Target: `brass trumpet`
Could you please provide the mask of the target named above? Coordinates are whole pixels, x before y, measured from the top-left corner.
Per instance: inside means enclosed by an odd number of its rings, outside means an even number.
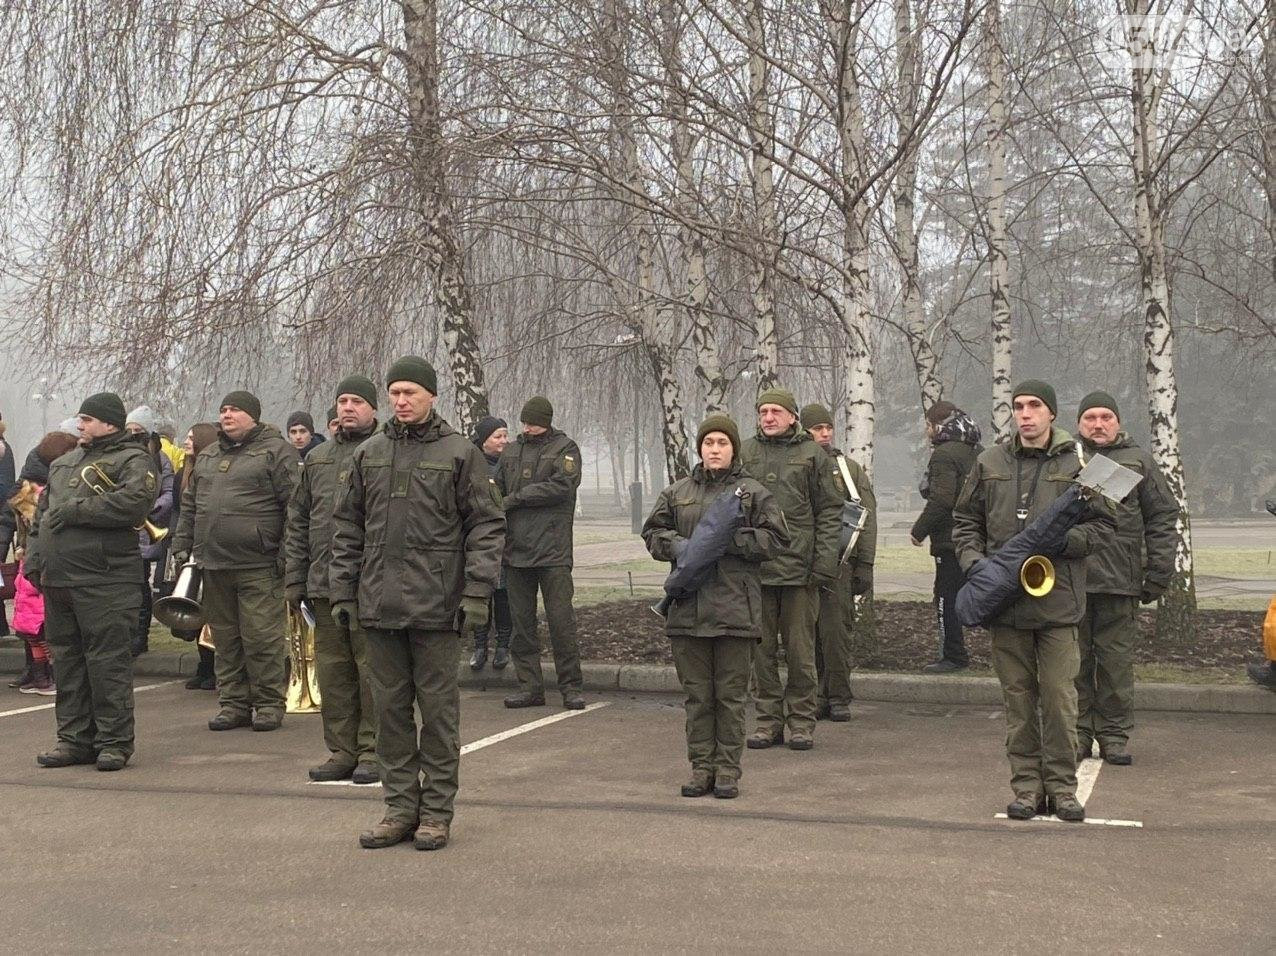
[[[1056,572],[1053,564],[1049,558],[1043,555],[1032,555],[1021,565],[1019,577],[1021,587],[1030,597],[1039,598],[1045,597],[1053,590],[1056,580]]]
[[[97,495],[104,496],[110,490],[119,487],[104,471],[97,463],[91,463],[82,468],[80,475],[85,484]],[[152,543],[162,542],[170,533],[169,529],[160,527],[144,518],[142,524],[137,526],[136,530],[145,530]]]

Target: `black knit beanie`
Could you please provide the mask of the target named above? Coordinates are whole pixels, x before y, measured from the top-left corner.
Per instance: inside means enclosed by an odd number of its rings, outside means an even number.
[[[520,423],[547,428],[551,427],[553,414],[553,407],[549,400],[542,396],[534,396],[526,402],[520,413]]]
[[[1116,417],[1120,417],[1118,406],[1114,398],[1108,393],[1101,390],[1095,390],[1084,397],[1078,407],[1078,421],[1088,409],[1099,407],[1111,410]]]
[[[421,386],[436,396],[438,392],[437,375],[432,365],[426,360],[417,356],[410,355],[399,358],[391,365],[386,376],[387,387],[396,382],[405,381],[412,382]]]
[[[260,421],[261,415],[261,405],[259,399],[249,391],[243,390],[237,390],[229,393],[222,399],[218,409],[228,406],[235,407],[247,413],[255,421]]]
[[[726,434],[733,446],[734,454],[738,455],[740,447],[740,439],[737,425],[731,417],[725,414],[718,413],[708,416],[700,425],[697,432],[696,450],[698,455],[705,436],[713,432],[720,432]]]
[[[351,394],[361,398],[373,408],[377,408],[377,390],[371,379],[362,375],[354,374],[346,377],[338,384],[335,395],[339,399],[342,394]]]
[[[327,423],[329,424],[338,418],[338,408],[334,405],[329,408],[327,415]]]
[[[508,424],[504,419],[488,416],[480,420],[473,428],[472,439],[473,444],[481,450],[487,439],[497,430],[501,428],[507,428]]]
[[[1058,415],[1056,392],[1052,386],[1040,380],[1026,380],[1018,385],[1012,392],[1012,403],[1014,398],[1025,395],[1038,398],[1045,403],[1053,415]]]
[[[83,401],[77,414],[89,416],[123,430],[127,422],[126,412],[122,400],[117,394],[110,392],[100,392],[91,395]]]
[[[295,411],[288,416],[286,428],[288,430],[297,425],[303,425],[312,435],[315,431],[314,422],[312,417],[308,412],[302,411]]]

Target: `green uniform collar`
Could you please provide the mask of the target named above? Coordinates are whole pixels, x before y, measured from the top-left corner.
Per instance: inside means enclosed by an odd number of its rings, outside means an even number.
[[[427,419],[419,423],[405,424],[392,417],[386,424],[384,429],[389,438],[396,440],[434,441],[446,435],[453,433],[451,427],[432,409]]]
[[[348,431],[344,429],[339,428],[333,437],[336,442],[341,444],[350,443],[360,443],[365,440],[377,431],[378,427],[378,422],[374,419],[373,423],[367,429],[357,429]]]
[[[805,430],[796,424],[788,430],[774,437],[768,436],[759,429],[756,434],[756,438],[760,442],[771,444],[782,444],[786,445],[797,444],[807,440],[814,441]]]
[[[1011,452],[1018,457],[1031,457],[1040,453],[1049,459],[1071,451],[1075,449],[1075,442],[1071,435],[1065,430],[1056,426],[1052,426],[1050,443],[1043,449],[1026,448],[1022,443],[1020,436],[1016,430],[1011,442]]]
[[[1110,451],[1133,447],[1134,443],[1128,434],[1120,430],[1111,444],[1104,446],[1098,446],[1087,439],[1081,438],[1080,441],[1087,452],[1092,454],[1096,453],[1101,454]]]

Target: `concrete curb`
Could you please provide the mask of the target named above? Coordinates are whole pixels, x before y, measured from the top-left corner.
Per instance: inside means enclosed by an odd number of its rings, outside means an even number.
[[[858,700],[936,705],[1001,706],[1002,700],[999,684],[995,677],[937,677],[899,673],[865,672],[852,674],[852,689]],[[1255,686],[1231,685],[1139,683],[1136,690],[1138,709],[1149,711],[1276,715],[1276,694]],[[586,690],[644,693],[678,693],[681,689],[673,666],[611,663],[583,663],[582,670]],[[134,672],[140,677],[187,677],[194,674],[199,661],[197,651],[185,652],[149,653],[138,659]],[[462,687],[485,690],[512,688],[517,685],[512,666],[499,673],[489,668],[475,674],[463,661],[457,666]],[[0,648],[0,673],[17,673],[23,666],[23,652],[17,648]],[[548,696],[552,696],[555,685],[553,664],[543,663]]]

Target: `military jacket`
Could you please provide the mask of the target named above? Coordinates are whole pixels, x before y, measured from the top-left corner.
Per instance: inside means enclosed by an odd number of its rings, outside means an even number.
[[[713,474],[698,464],[690,477],[678,480],[661,492],[643,527],[642,536],[653,559],[674,562],[680,544],[689,539],[710,504],[723,495],[743,488],[742,503],[745,519],[726,554],[719,559],[714,574],[694,594],[671,604],[665,621],[669,636],[761,638],[762,611],[759,565],[790,543],[784,518],[773,495],[757,481],[747,476],[737,461],[726,472]]]
[[[950,554],[955,550],[952,539],[953,510],[963,486],[981,450],[979,446],[958,440],[946,440],[935,445],[930,457],[923,486],[926,504],[911,529],[911,536],[918,541],[929,540],[931,555]]]
[[[573,525],[577,491],[581,478],[581,456],[577,444],[561,432],[551,428],[545,434],[533,437],[523,434],[506,446],[497,464],[495,482],[502,495],[507,524],[504,563],[517,568],[573,566]]]
[[[332,551],[333,515],[341,492],[347,479],[351,460],[358,446],[376,431],[376,423],[360,432],[339,431],[333,439],[314,446],[302,461],[296,488],[289,501],[285,541],[285,585],[301,585],[309,598],[327,599],[329,586],[328,579]]]
[[[770,491],[782,510],[790,536],[789,544],[761,566],[761,582],[768,586],[802,586],[811,583],[814,576],[829,583],[839,577],[837,546],[840,530],[840,514],[846,491],[834,477],[835,465],[827,453],[803,430],[796,428],[773,438],[760,433],[742,443],[740,458],[745,471]]]
[[[1163,591],[1169,584],[1173,573],[1178,506],[1163,475],[1149,452],[1135,445],[1125,433],[1120,433],[1111,445],[1100,447],[1083,440],[1083,447],[1087,458],[1097,453],[1110,458],[1117,463],[1142,475],[1143,479],[1130,496],[1116,508],[1116,533],[1105,538],[1086,560],[1087,592],[1138,596],[1146,583],[1155,594]]]
[[[73,587],[120,583],[138,586],[143,576],[137,529],[151,510],[157,491],[157,474],[144,437],[117,432],[76,448],[55,460],[50,467],[47,487],[40,498],[29,539],[25,568],[26,576],[43,587]],[[56,509],[66,518],[60,530],[52,533],[43,526],[49,512]],[[105,480],[95,471],[84,472],[94,465],[107,475]]]
[[[1044,449],[1024,448],[1017,433],[1009,442],[990,447],[979,455],[955,506],[953,539],[960,567],[967,572],[978,560],[994,554],[1068,489],[1081,467],[1072,437],[1065,431],[1053,427],[1049,446]],[[1080,523],[1070,529],[1063,554],[1051,558],[1057,576],[1053,591],[1040,599],[1023,594],[994,621],[996,625],[1027,630],[1078,624],[1084,614],[1086,587],[1086,557],[1112,535],[1115,525],[1110,509],[1101,504],[1091,506]]]
[[[209,571],[280,566],[286,510],[300,464],[297,451],[272,425],[258,424],[238,443],[231,442],[224,434],[200,453],[183,495],[178,529],[174,537],[173,551],[191,553],[202,569]]]
[[[852,551],[851,561],[871,566],[875,562],[877,538],[877,504],[873,487],[865,470],[855,459],[845,455],[838,449],[830,447],[827,451],[833,463],[835,484],[841,493],[843,500],[852,500],[848,489],[846,487],[836,459],[840,456],[845,458],[850,475],[862,504],[866,509],[865,523]]]
[[[361,624],[380,629],[455,630],[462,596],[487,599],[498,581],[505,523],[497,490],[489,475],[482,453],[434,412],[423,423],[407,425],[393,420],[355,449],[335,515],[328,594],[332,602],[356,600]]]

